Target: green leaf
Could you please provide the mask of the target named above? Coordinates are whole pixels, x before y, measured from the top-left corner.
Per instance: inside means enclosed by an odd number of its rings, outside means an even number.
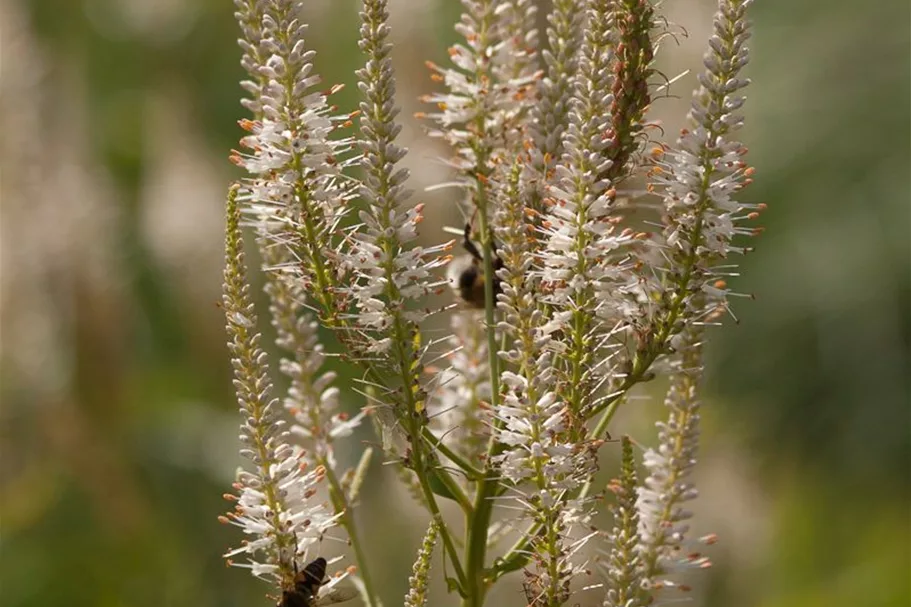
[[[440,478],[438,473],[434,468],[428,469],[429,485],[433,493],[442,497],[455,501],[457,499],[446,485]]]
[[[494,566],[492,567],[493,579],[496,579],[508,573],[520,570],[528,563],[528,556],[520,554],[515,554],[508,560],[498,557],[494,562]]]

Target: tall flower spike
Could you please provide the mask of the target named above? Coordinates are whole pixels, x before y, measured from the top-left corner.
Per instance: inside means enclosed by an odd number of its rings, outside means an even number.
[[[498,255],[504,265],[498,272],[502,292],[498,297],[497,307],[501,314],[498,330],[507,337],[505,348],[499,351],[500,358],[526,380],[528,389],[517,396],[529,416],[535,417],[534,406],[540,396],[553,391],[555,379],[551,363],[552,359],[549,349],[551,335],[546,328],[548,318],[536,297],[540,278],[533,272],[535,260],[533,234],[534,227],[529,222],[526,214],[527,186],[522,180],[525,168],[525,158],[519,157],[512,165],[499,192],[498,211],[495,217],[496,234],[499,245]]]
[[[461,0],[465,10],[455,30],[465,38],[465,45],[457,44],[449,49],[449,55],[456,68],[444,68],[428,62],[428,67],[435,72],[434,79],[445,83],[450,92],[423,96],[423,101],[437,105],[439,111],[423,114],[441,127],[430,131],[431,136],[445,139],[457,153],[451,164],[464,175],[490,177],[498,160],[504,157],[507,150],[515,150],[520,140],[517,136],[534,102],[533,88],[540,75],[536,69],[533,46],[537,38],[532,25],[533,8],[527,0]]]
[[[554,0],[552,12],[547,16],[549,26],[546,31],[548,42],[548,48],[543,50],[544,76],[539,85],[538,103],[534,107],[532,124],[534,145],[533,165],[542,183],[550,179],[548,174],[553,168],[553,164],[562,157],[565,132],[568,126],[569,100],[574,92],[572,88],[576,74],[579,48],[582,41],[583,24],[586,16],[586,0]]]
[[[738,92],[750,83],[738,75],[748,61],[749,27],[745,13],[752,0],[721,0],[714,21],[714,29],[704,61],[706,71],[699,75],[700,88],[695,92],[689,119],[694,128],[682,132],[677,144],[658,159],[651,187],[660,189],[665,208],[663,237],[670,267],[677,269],[668,276],[675,294],[665,322],[672,325],[680,315],[700,322],[717,311],[719,306],[726,309],[725,298],[730,294],[722,278],[730,268],[717,270],[713,267],[732,253],[741,253],[746,250],[732,243],[733,237],[754,235],[756,230],[738,224],[756,218],[765,205],[736,202],[731,196],[751,182],[752,169],[742,160],[747,149],[730,136],[741,127],[744,118],[736,113],[743,106],[745,98]],[[698,309],[693,307],[696,302],[706,300],[690,296],[698,291],[708,295],[709,307]]]
[[[352,294],[359,308],[354,325],[371,341],[370,350],[378,354],[379,366],[368,366],[372,379],[382,385],[383,390],[374,390],[378,385],[370,385],[374,398],[386,399],[407,434],[408,444],[407,465],[418,477],[423,500],[435,517],[439,515],[436,498],[426,478],[431,475],[466,500],[448,472],[440,470],[437,452],[428,448],[428,443],[445,450],[427,428],[426,394],[421,378],[426,350],[418,324],[427,314],[406,308],[407,302],[423,295],[441,283],[431,283],[429,271],[449,261],[437,254],[452,247],[451,243],[428,249],[408,245],[417,237],[417,226],[422,220],[422,204],[405,210],[403,203],[407,195],[402,186],[408,174],[404,169],[396,170],[395,165],[406,153],[393,142],[400,129],[395,123],[394,79],[390,57],[388,14],[385,0],[364,0],[360,45],[367,58],[366,66],[358,71],[359,87],[363,95],[361,115],[364,180],[359,192],[369,208],[359,214],[366,228],[352,235],[353,253],[347,260],[360,280]],[[456,563],[455,547],[445,526],[439,530],[446,550]],[[457,576],[463,577],[457,564]]]
[[[701,330],[692,328],[685,330],[681,353],[674,358],[669,388],[665,402],[668,409],[667,422],[657,422],[659,443],[657,449],[647,449],[643,462],[649,474],[639,489],[638,509],[639,515],[640,554],[644,586],[654,600],[656,591],[666,588],[676,588],[685,591],[689,588],[670,577],[687,569],[709,567],[709,560],[692,548],[693,542],[686,536],[689,527],[686,521],[692,517],[692,513],[685,509],[685,504],[699,495],[689,478],[696,461],[699,434],[700,404],[697,393],[702,374],[702,359]]]
[[[548,189],[550,208],[543,225],[546,242],[543,258],[542,282],[554,311],[551,330],[562,335],[559,351],[566,364],[561,370],[565,375],[560,394],[575,415],[581,414],[596,384],[593,366],[598,358],[609,359],[607,355],[595,356],[605,343],[604,332],[596,316],[615,306],[609,287],[625,269],[618,261],[617,249],[631,240],[627,234],[614,235],[614,191],[609,180],[597,179],[612,165],[605,155],[609,142],[603,135],[610,127],[610,105],[611,15],[608,2],[590,1],[588,11],[588,20],[569,115],[569,125],[565,139],[565,152],[556,172],[556,180]]]
[[[281,360],[281,371],[292,380],[283,406],[292,414],[295,421],[290,430],[292,434],[302,438],[306,448],[310,449],[317,463],[335,470],[334,442],[339,438],[350,436],[366,415],[363,411],[352,417],[340,410],[340,390],[332,384],[336,376],[334,371],[320,371],[327,356],[317,334],[318,324],[310,314],[300,313],[298,304],[285,293],[276,293],[277,282],[266,286],[272,298],[273,323],[277,332],[276,344],[294,357]]]
[[[234,510],[222,519],[240,527],[250,537],[243,546],[227,553],[227,558],[246,552],[254,576],[272,578],[282,588],[291,587],[297,567],[296,558],[321,538],[323,533],[335,523],[335,517],[327,513],[320,504],[312,504],[310,498],[324,475],[320,468],[308,472],[303,464],[302,452],[286,442],[281,422],[277,418],[277,401],[272,397],[265,352],[259,347],[261,335],[255,332],[257,321],[247,282],[237,200],[238,187],[232,187],[227,201],[226,257],[225,280],[223,300],[238,401],[244,420],[241,426],[242,453],[254,463],[254,470],[239,473],[235,487],[239,492]]]
[[[235,0],[235,17],[241,29],[242,37],[237,40],[242,52],[241,64],[252,79],[242,81],[241,85],[252,97],[248,99],[242,99],[241,105],[247,109],[257,118],[261,118],[262,106],[261,99],[264,87],[269,83],[267,79],[258,67],[264,64],[267,57],[266,51],[263,47],[262,25],[264,2],[260,0]]]
[[[340,220],[348,210],[351,188],[341,174],[342,163],[338,158],[350,149],[350,139],[330,139],[337,120],[327,102],[328,93],[311,90],[321,81],[313,72],[312,60],[315,52],[306,50],[304,40],[306,25],[296,18],[302,3],[296,0],[274,0],[253,5],[252,14],[261,16],[259,31],[242,23],[243,34],[259,35],[259,40],[243,41],[245,67],[258,77],[259,87],[247,87],[257,96],[251,109],[258,110],[261,120],[243,120],[240,125],[250,133],[240,141],[248,153],[235,152],[231,160],[254,175],[245,182],[239,198],[273,244],[289,250],[278,258],[288,261],[285,266],[273,269],[289,273],[304,288],[311,292],[326,315],[332,317],[345,305],[337,300],[335,288],[340,280],[336,251],[341,245],[334,242]],[[238,11],[240,16],[249,16],[250,12]]]
[[[350,251],[344,256],[345,263],[352,268],[353,278],[348,289],[358,311],[352,322],[367,341],[365,351],[375,354],[390,352],[396,357],[395,371],[411,366],[421,355],[416,349],[417,323],[425,317],[423,313],[407,310],[407,304],[429,293],[443,282],[433,280],[432,271],[448,261],[439,255],[452,245],[442,245],[426,249],[413,244],[422,215],[423,204],[408,208],[404,204],[411,193],[404,189],[409,171],[395,166],[406,155],[406,150],[394,142],[401,129],[394,121],[399,112],[394,99],[394,77],[390,55],[392,45],[388,40],[389,29],[386,0],[365,0],[361,14],[360,47],[367,57],[365,66],[357,71],[358,86],[364,98],[360,103],[361,135],[358,143],[364,152],[360,162],[365,178],[358,192],[368,207],[359,213],[364,228],[352,234]],[[418,381],[412,372],[410,377],[402,379],[410,390]]]
[[[509,339],[507,348],[499,352],[499,357],[518,371],[504,373],[504,383],[507,387],[502,403],[495,412],[501,423],[498,438],[505,447],[497,457],[502,475],[516,483],[534,478],[542,489],[552,479],[554,491],[561,492],[556,479],[536,478],[548,460],[548,449],[555,449],[554,457],[564,453],[570,445],[562,444],[564,427],[564,405],[556,399],[553,390],[555,381],[551,353],[545,349],[551,338],[543,328],[546,318],[535,302],[530,288],[536,282],[530,271],[533,261],[528,231],[523,213],[522,164],[515,161],[507,177],[499,204],[497,235],[501,240],[500,255],[504,265],[498,274],[503,292],[498,297],[498,308],[503,315],[498,327]],[[552,424],[546,423],[553,416]]]
[[[498,355],[516,370],[502,372],[503,393],[501,401],[496,407],[496,436],[503,450],[491,459],[498,464],[501,475],[516,485],[527,483],[530,489],[514,489],[514,498],[522,514],[541,528],[529,544],[536,569],[526,571],[525,587],[529,605],[561,605],[569,596],[570,580],[583,569],[575,555],[590,536],[575,536],[587,518],[586,505],[566,499],[587,480],[594,471],[594,446],[574,436],[576,422],[566,403],[558,399],[554,391],[553,354],[546,349],[551,337],[544,329],[546,319],[536,303],[530,287],[535,281],[528,271],[533,260],[528,226],[524,223],[524,192],[522,185],[523,163],[517,159],[509,171],[498,206],[498,236],[502,239],[500,255],[505,265],[498,274],[503,289],[498,305],[504,319],[498,325],[510,345]]]
[[[639,521],[636,503],[637,499],[637,481],[632,444],[628,436],[623,436],[621,440],[622,444],[621,469],[619,480],[610,487],[615,497],[615,502],[612,508],[613,518],[613,529],[608,538],[611,547],[607,565],[608,582],[606,595],[603,603],[604,607],[643,607],[647,604],[642,589],[642,581],[641,560],[638,552],[640,540],[638,531]]]

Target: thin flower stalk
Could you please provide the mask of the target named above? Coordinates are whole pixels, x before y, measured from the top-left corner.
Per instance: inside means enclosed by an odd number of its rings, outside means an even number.
[[[750,81],[739,77],[739,73],[750,59],[745,44],[750,36],[745,13],[752,0],[721,0],[714,22],[714,29],[704,61],[706,69],[699,77],[701,87],[694,94],[690,118],[693,128],[683,130],[675,148],[670,148],[658,159],[655,184],[662,187],[666,213],[664,235],[674,261],[688,270],[683,276],[689,281],[682,287],[692,292],[705,290],[708,281],[714,279],[709,265],[744,250],[731,242],[736,235],[749,236],[755,233],[754,229],[738,226],[737,222],[755,218],[751,211],[760,209],[760,205],[749,205],[735,201],[731,196],[750,183],[753,170],[742,160],[747,148],[730,136],[743,125],[743,117],[738,113],[746,99],[739,93]]]
[[[643,595],[642,585],[643,581],[642,566],[639,551],[641,540],[639,534],[639,515],[637,507],[637,489],[638,485],[632,443],[628,436],[623,436],[621,440],[622,449],[620,478],[609,487],[616,500],[611,508],[613,516],[613,528],[607,538],[610,548],[606,568],[608,583],[603,603],[603,607],[645,607],[648,603]]]
[[[351,236],[352,245],[344,260],[353,268],[353,286],[349,288],[357,310],[353,324],[361,331],[375,333],[376,338],[370,347],[370,351],[381,352],[406,346],[414,341],[412,335],[426,314],[407,309],[406,305],[428,294],[444,283],[433,276],[433,271],[447,262],[449,258],[439,256],[452,245],[444,245],[427,249],[415,245],[418,224],[423,220],[423,205],[404,206],[411,193],[403,188],[409,174],[407,169],[395,167],[408,151],[394,143],[401,127],[394,121],[399,113],[394,100],[394,75],[390,56],[391,44],[388,40],[388,13],[385,0],[365,0],[361,17],[360,47],[367,57],[366,66],[358,70],[359,88],[363,96],[360,106],[361,134],[358,143],[364,153],[358,162],[366,175],[357,193],[367,204],[359,216],[364,225]],[[417,358],[417,351],[393,351],[403,365],[411,364]],[[407,385],[417,384],[414,373],[419,372],[419,367],[403,379]]]
[[[656,422],[659,431],[657,448],[649,448],[644,455],[644,464],[648,474],[638,491],[639,532],[642,586],[653,601],[660,589],[675,587],[685,592],[688,588],[671,577],[691,568],[703,568],[709,566],[709,560],[691,547],[693,543],[687,535],[692,512],[686,509],[686,504],[697,497],[698,493],[690,477],[697,460],[700,414],[700,403],[697,393],[702,374],[702,329],[692,328],[684,332],[682,351],[674,360],[670,379],[671,383],[665,401],[668,411],[667,422]]]
[[[300,438],[320,463],[335,471],[336,465],[334,443],[337,439],[350,436],[365,417],[364,411],[351,418],[340,410],[340,390],[332,385],[337,374],[332,371],[321,371],[326,355],[323,345],[319,343],[317,331],[318,324],[311,314],[301,312],[288,292],[282,293],[275,288],[276,282],[266,287],[271,296],[271,308],[273,312],[273,323],[277,332],[276,344],[287,352],[293,355],[294,359],[282,358],[280,370],[292,380],[284,404],[296,423],[290,429],[292,434]]]
[[[405,597],[404,602],[404,607],[423,607],[427,606],[428,584],[428,579],[431,566],[431,559],[438,535],[439,529],[438,521],[432,520],[426,533],[412,569],[412,574],[409,580],[409,590]]]
[[[266,357],[259,344],[262,335],[256,332],[257,320],[246,277],[239,211],[237,202],[238,188],[233,186],[228,197],[227,212],[225,285],[223,299],[238,400],[244,420],[241,426],[242,453],[254,463],[254,470],[239,472],[235,488],[240,495],[230,498],[236,502],[235,510],[222,519],[240,527],[250,537],[243,546],[225,554],[227,559],[246,552],[253,575],[273,580],[279,588],[292,588],[299,554],[305,554],[336,521],[337,516],[326,511],[322,504],[313,503],[312,497],[325,474],[323,468],[308,469],[301,449],[288,443],[286,433],[277,419],[278,403],[272,396]]]
[[[317,323],[310,314],[299,312],[297,301],[303,301],[303,294],[296,301],[287,282],[280,278],[267,282],[265,289],[270,296],[270,309],[277,334],[276,344],[295,358],[282,358],[281,371],[291,379],[284,405],[294,420],[289,433],[299,438],[308,449],[312,459],[324,472],[329,486],[329,496],[340,523],[345,528],[358,562],[368,604],[377,605],[368,565],[351,507],[354,497],[344,490],[337,471],[334,444],[337,439],[350,436],[365,416],[364,410],[352,418],[340,410],[340,390],[332,384],[336,375],[333,371],[319,372],[325,359],[324,347],[318,341]]]
[[[756,229],[737,224],[756,218],[765,205],[737,202],[731,197],[751,182],[752,168],[745,163],[746,148],[730,136],[742,125],[743,117],[737,113],[746,99],[739,93],[750,81],[739,77],[739,73],[748,61],[749,26],[745,14],[752,0],[721,0],[714,21],[714,29],[704,61],[706,69],[699,77],[701,86],[695,93],[689,118],[693,128],[683,130],[675,148],[667,147],[657,158],[651,186],[663,196],[665,210],[662,236],[664,253],[671,270],[664,272],[669,285],[663,297],[666,304],[654,337],[639,355],[638,366],[642,366],[659,351],[675,346],[682,327],[680,321],[683,317],[691,322],[703,322],[721,306],[726,307],[726,298],[730,293],[723,279],[728,270],[717,271],[713,268],[731,255],[747,250],[733,243],[735,236],[752,236]],[[698,302],[709,301],[707,308]],[[709,295],[704,299],[693,294]]]
[[[497,440],[503,445],[502,452],[497,457],[501,472],[515,482],[531,475],[533,467],[525,464],[530,452],[519,445],[527,438],[535,441],[544,427],[538,427],[534,437],[524,434],[520,429],[529,429],[542,422],[539,398],[554,401],[555,378],[553,367],[553,355],[549,348],[552,338],[545,313],[535,297],[535,290],[539,284],[539,278],[533,272],[533,225],[529,224],[524,209],[524,191],[521,180],[524,164],[521,159],[514,162],[504,185],[498,207],[496,235],[500,244],[498,254],[504,265],[498,273],[502,292],[498,298],[498,307],[501,317],[498,327],[506,338],[498,356],[514,371],[508,371],[512,386],[506,389],[505,401],[495,412],[501,423]],[[520,431],[517,435],[508,428],[513,421]]]
[[[417,325],[427,315],[420,311],[408,308],[408,303],[426,295],[444,282],[432,277],[432,271],[448,261],[448,257],[439,257],[451,244],[425,249],[414,244],[424,205],[404,207],[410,194],[403,185],[409,175],[407,169],[395,167],[407,152],[394,142],[400,128],[394,121],[399,111],[394,104],[394,76],[389,55],[392,46],[388,41],[388,13],[385,0],[364,0],[360,45],[367,57],[366,65],[357,72],[363,99],[360,104],[361,136],[358,142],[364,153],[358,162],[366,174],[358,193],[367,205],[359,214],[363,227],[351,234],[351,247],[344,257],[345,263],[352,268],[352,280],[348,290],[357,308],[350,322],[369,343],[367,350],[375,354],[390,353],[396,362],[393,366],[411,402],[412,409],[422,407],[423,395],[419,384],[421,344]]]

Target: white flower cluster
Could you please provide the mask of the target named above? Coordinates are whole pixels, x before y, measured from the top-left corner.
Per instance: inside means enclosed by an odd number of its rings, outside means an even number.
[[[326,266],[326,259],[334,256],[332,241],[353,195],[351,185],[340,175],[344,164],[339,158],[351,148],[351,139],[331,139],[337,122],[346,118],[334,117],[327,98],[333,91],[312,90],[321,82],[312,67],[314,52],[306,50],[304,38],[307,26],[296,17],[302,3],[296,0],[274,0],[249,3],[237,0],[240,21],[258,34],[240,42],[245,51],[244,64],[253,79],[244,85],[256,97],[246,105],[255,111],[255,120],[241,120],[240,125],[251,134],[241,139],[242,152],[235,152],[231,160],[251,173],[239,198],[257,226],[275,246],[290,248],[292,253],[280,255],[287,265],[271,269],[291,272],[303,288],[316,287],[323,293],[337,282],[339,268]]]
[[[698,551],[698,542],[711,543],[711,537],[695,540],[688,535],[689,527],[688,521],[693,516],[685,504],[699,496],[690,475],[696,463],[699,436],[700,402],[697,392],[702,373],[701,366],[701,330],[687,330],[684,341],[685,351],[674,361],[670,385],[665,402],[668,412],[668,421],[658,422],[658,447],[646,449],[643,461],[648,474],[638,489],[637,498],[639,543],[638,547],[642,582],[653,594],[662,589],[672,588],[685,591],[689,588],[678,577],[689,569],[710,567],[710,561]]]
[[[495,162],[504,159],[505,150],[514,150],[521,141],[521,124],[534,104],[534,88],[542,75],[536,64],[537,38],[533,25],[536,8],[530,0],[461,0],[465,10],[455,30],[465,38],[465,44],[457,44],[450,47],[449,56],[456,68],[441,67],[428,61],[428,67],[434,71],[436,79],[445,83],[448,92],[423,96],[422,101],[436,105],[439,111],[426,113],[426,117],[437,123],[440,128],[429,131],[430,136],[444,139],[458,155],[450,161],[454,168],[467,173],[479,171],[483,174],[492,173]]]
[[[340,390],[332,384],[337,376],[334,371],[319,372],[326,358],[324,347],[319,342],[317,332],[318,324],[308,313],[298,316],[295,329],[283,333],[280,328],[277,343],[287,351],[295,355],[295,360],[282,359],[281,371],[291,378],[291,384],[284,402],[285,407],[292,415],[295,422],[290,429],[291,434],[303,438],[303,443],[315,454],[316,461],[334,469],[335,463],[333,443],[336,439],[350,436],[366,415],[363,411],[352,417],[340,410]],[[274,319],[288,319],[289,315],[272,314]]]
[[[738,236],[752,236],[757,230],[741,224],[746,220],[753,220],[766,205],[737,202],[731,196],[751,182],[752,169],[743,159],[746,149],[741,143],[731,138],[731,134],[742,126],[743,117],[737,114],[746,99],[739,92],[750,83],[737,75],[748,62],[747,41],[750,33],[744,13],[753,0],[728,0],[720,2],[720,10],[714,21],[714,30],[704,62],[706,70],[699,77],[701,88],[695,92],[689,119],[694,128],[684,130],[675,147],[658,156],[652,183],[661,194],[665,208],[665,226],[662,236],[672,268],[682,259],[695,259],[695,266],[688,276],[687,291],[707,295],[709,307],[703,310],[686,310],[699,315],[710,315],[729,294],[722,277],[729,273],[730,266],[713,268],[732,253],[743,253],[746,249],[732,241]],[[689,298],[685,304],[690,308],[695,298]]]
[[[545,68],[544,76],[539,85],[538,101],[534,106],[531,128],[535,145],[532,150],[538,178],[544,177],[551,164],[562,156],[564,136],[566,130],[568,106],[567,101],[571,96],[578,62],[578,54],[587,13],[585,0],[554,0],[553,9],[547,18],[549,25],[547,29],[548,48],[543,49],[541,54]]]
[[[324,477],[325,469],[307,469],[302,449],[284,444],[275,450],[275,463],[271,465],[265,477],[245,472],[240,473],[235,487],[239,489],[235,510],[226,517],[227,521],[241,528],[246,535],[251,536],[243,545],[226,553],[225,558],[230,558],[240,554],[247,554],[248,563],[231,563],[249,568],[255,576],[273,580],[279,584],[286,581],[281,569],[298,559],[298,555],[306,555],[314,545],[321,541],[325,532],[336,525],[341,513],[333,513],[323,504],[312,499]],[[291,542],[282,544],[289,537]],[[276,508],[276,503],[281,504],[281,508]]]

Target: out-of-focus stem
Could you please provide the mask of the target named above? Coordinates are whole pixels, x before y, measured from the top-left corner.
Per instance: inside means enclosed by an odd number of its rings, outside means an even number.
[[[329,482],[330,490],[330,499],[336,512],[342,514],[340,521],[347,533],[357,560],[359,573],[364,585],[367,600],[369,607],[378,607],[376,593],[371,580],[366,555],[363,550],[358,534],[354,517],[338,479],[325,457],[320,457],[318,462],[326,471],[326,477]]]

